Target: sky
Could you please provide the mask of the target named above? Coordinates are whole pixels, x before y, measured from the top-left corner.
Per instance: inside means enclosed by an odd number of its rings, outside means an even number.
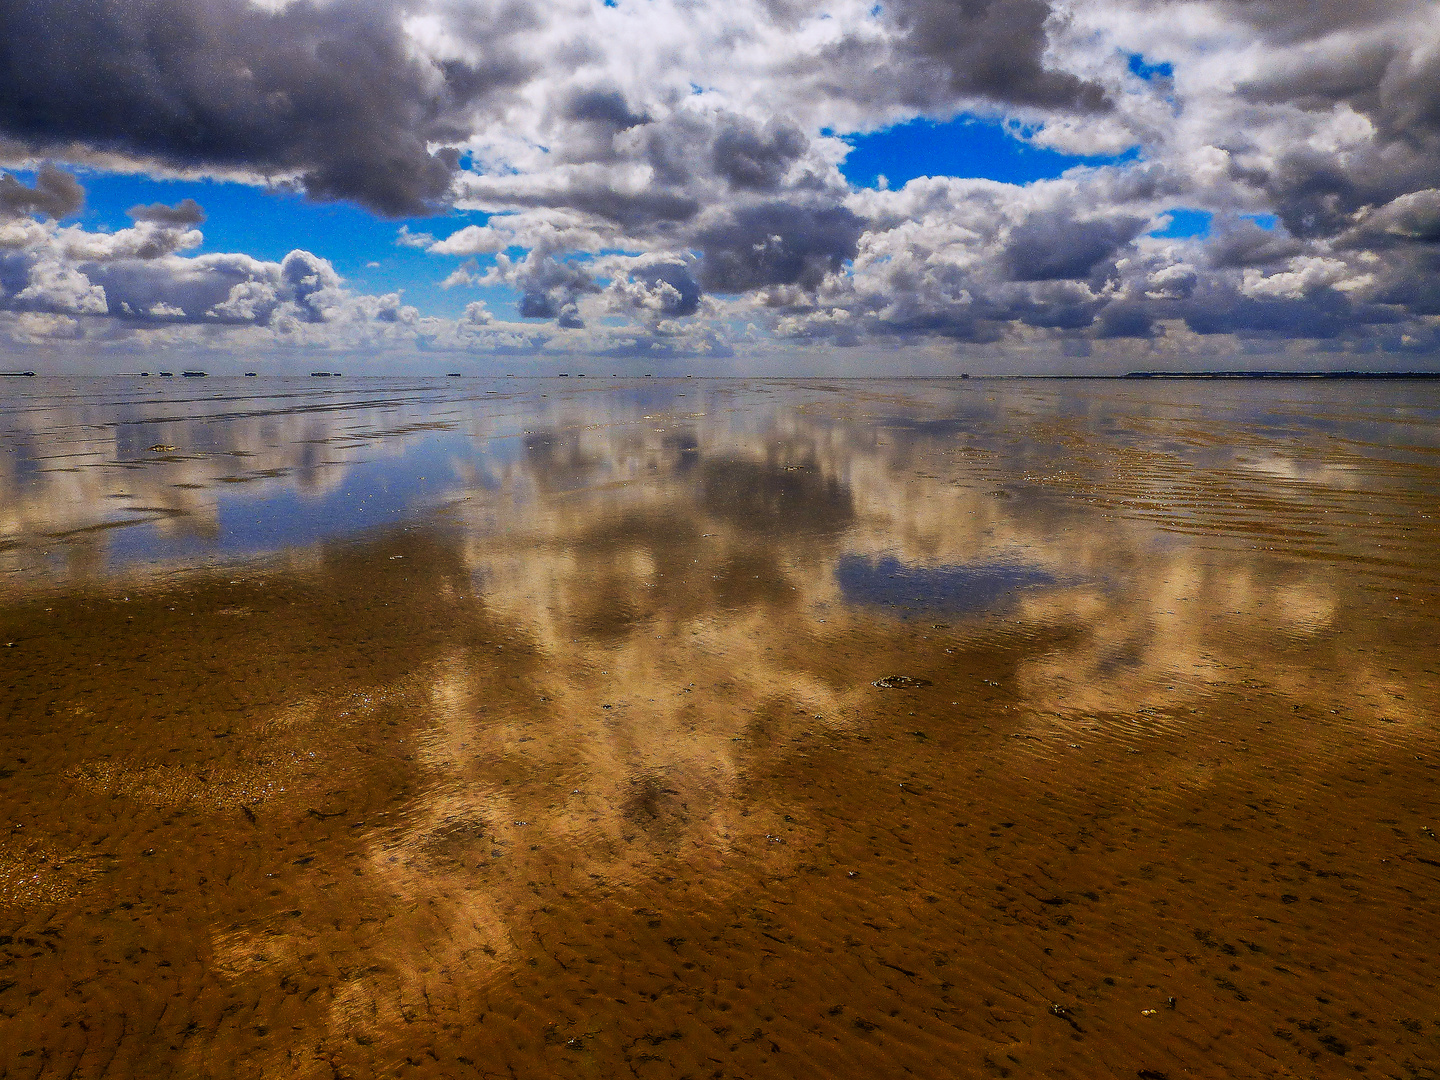
[[[0,0],[0,369],[99,373],[200,367],[209,371],[516,374],[1113,374],[1138,369],[1440,369],[1440,4],[1408,0],[900,0]]]

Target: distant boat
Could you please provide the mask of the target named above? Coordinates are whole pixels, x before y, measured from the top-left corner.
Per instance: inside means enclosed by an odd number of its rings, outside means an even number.
[[[327,371],[314,371],[310,373],[311,377],[332,377],[332,373]]]
[[[461,373],[455,372],[450,372],[452,373],[447,373],[447,377],[461,377]]]
[[[244,373],[245,377],[257,377],[257,373],[252,371]]]
[[[204,371],[196,370],[184,370],[182,373],[182,377],[207,377],[208,373]]]
[[[151,373],[147,371],[143,371],[139,373],[139,377],[151,377]]]
[[[173,372],[166,371],[162,371],[157,374],[163,377],[173,377]]]
[[[559,373],[558,377],[569,377],[569,373]]]
[[[36,376],[36,372],[29,370],[24,371],[18,371],[0,372],[0,376],[15,377],[32,377]]]

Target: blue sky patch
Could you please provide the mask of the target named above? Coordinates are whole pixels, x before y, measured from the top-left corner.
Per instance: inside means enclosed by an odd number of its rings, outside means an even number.
[[[1173,208],[1167,212],[1171,219],[1169,225],[1153,231],[1148,235],[1160,238],[1203,238],[1209,235],[1213,216],[1211,211],[1189,208]]]
[[[1128,67],[1131,73],[1146,81],[1152,81],[1158,78],[1167,79],[1173,77],[1173,65],[1168,62],[1162,62],[1153,64],[1147,63],[1142,54],[1129,54],[1128,61]]]
[[[1076,165],[1115,165],[1137,159],[1138,147],[1121,155],[1088,157],[1067,155],[1046,147],[1033,146],[1009,133],[1003,124],[963,115],[943,124],[921,119],[869,134],[846,137],[853,148],[840,167],[847,180],[858,187],[876,187],[882,174],[894,189],[920,176],[951,176],[987,179],[1014,184],[1057,178]]]
[[[988,563],[930,566],[904,564],[890,555],[874,559],[859,555],[847,555],[840,558],[834,574],[846,604],[859,606],[968,613],[1008,607],[1013,604],[1019,591],[1057,584],[1051,575],[1036,567],[1010,563]]]

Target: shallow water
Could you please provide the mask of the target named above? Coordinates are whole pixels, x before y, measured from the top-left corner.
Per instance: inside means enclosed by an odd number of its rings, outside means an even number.
[[[618,380],[35,380],[0,391],[0,1076],[1055,1076],[1434,1076],[1440,1058],[1439,741],[1440,388],[1433,384]]]

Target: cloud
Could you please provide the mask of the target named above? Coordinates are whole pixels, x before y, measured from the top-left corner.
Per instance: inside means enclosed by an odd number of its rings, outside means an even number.
[[[633,112],[622,91],[616,89],[584,88],[577,87],[570,92],[564,111],[565,118],[599,125],[614,131],[622,131],[650,122],[649,114]]]
[[[200,231],[182,226],[176,226],[141,220],[134,227],[111,233],[90,232],[78,227],[61,228],[50,235],[52,244],[65,259],[78,263],[103,262],[131,259],[153,259],[199,246],[204,238]]]
[[[792,125],[773,120],[763,126],[735,117],[717,132],[711,148],[711,163],[717,174],[722,177],[736,190],[770,192],[779,187],[789,169],[806,151],[810,142],[801,131]]]
[[[433,235],[427,232],[412,233],[407,225],[403,225],[398,229],[395,241],[397,246],[425,249],[436,243]]]
[[[134,206],[127,211],[127,215],[137,221],[146,221],[168,226],[193,226],[206,222],[207,216],[202,207],[192,198],[186,198],[172,206],[161,203]]]
[[[0,310],[73,320],[80,335],[206,334],[328,347],[364,339],[439,349],[703,356],[859,346],[1081,359],[1092,366],[1296,342],[1296,349],[1375,351],[1428,348],[1440,302],[1440,33],[1433,4],[1410,1],[1110,0],[837,0],[822,7],[785,0],[623,0],[613,7],[584,0],[408,0],[400,5],[373,0],[88,0],[63,21],[41,0],[19,0],[0,9],[0,161],[30,170],[43,158],[108,168],[242,177],[396,215],[454,212],[445,227],[402,225],[394,241],[436,257],[428,281],[512,290],[521,319],[427,317],[394,294],[361,294],[297,236],[280,262],[227,252],[195,256],[205,212],[192,201],[132,208],[133,227],[106,231],[58,224],[84,202],[79,184],[51,163],[39,166],[34,187],[0,178]],[[924,117],[941,122],[969,116],[999,120],[1023,145],[1118,158],[1023,186],[967,176],[919,178],[892,192],[853,188],[840,172],[849,136]],[[1179,206],[1207,211],[1210,230],[1191,237],[1156,236]]]
[[[776,285],[818,286],[828,274],[838,273],[843,263],[856,255],[858,241],[864,229],[864,222],[846,207],[835,206],[817,208],[774,201],[740,208],[698,231],[694,240],[702,252],[700,279],[705,288],[721,293],[739,293]]]
[[[1047,24],[1054,16],[1051,5],[1042,0],[901,0],[887,7],[890,19],[902,34],[895,51],[915,57],[935,69],[951,93],[1013,104],[1094,112],[1110,107],[1103,86],[1046,65]]]
[[[1052,212],[1036,215],[1013,230],[1004,253],[1005,266],[1014,280],[1029,282],[1085,278],[1103,261],[1113,256],[1120,247],[1135,237],[1145,225],[1145,219],[1134,217],[1078,221],[1063,213]]]
[[[471,326],[485,326],[491,324],[496,320],[483,301],[474,301],[466,305],[461,323]]]
[[[1282,229],[1266,229],[1249,219],[1232,217],[1217,221],[1209,248],[1210,265],[1220,268],[1239,268],[1274,264],[1300,253],[1305,247]]]
[[[18,342],[24,344],[41,344],[57,339],[75,339],[83,336],[81,325],[77,319],[64,315],[34,312],[24,312],[15,317],[13,335]]]
[[[431,253],[443,255],[467,255],[492,254],[516,247],[543,254],[575,252],[599,252],[604,246],[616,244],[622,240],[616,230],[605,223],[571,211],[545,209],[495,215],[484,226],[472,225],[463,227],[445,239],[431,243],[428,249]]]
[[[517,263],[502,254],[496,256],[496,267],[481,281],[509,284],[520,292],[518,311],[523,319],[555,319],[561,328],[578,329],[584,326],[578,307],[578,300],[583,294],[599,292],[599,288],[588,271],[581,265],[533,252]]]
[[[11,175],[0,176],[0,216],[39,214],[56,219],[61,219],[77,212],[84,205],[84,189],[72,176],[48,163],[43,163],[38,170],[36,182],[33,188],[26,187]]]
[[[262,173],[295,175],[314,199],[351,199],[387,215],[418,212],[446,195],[454,162],[429,150],[428,143],[445,135],[447,114],[525,79],[527,67],[506,50],[502,31],[485,58],[428,63],[413,55],[402,23],[403,7],[362,0],[317,4],[305,0],[268,9],[245,0],[90,0],[60,16],[48,0],[15,0],[0,9],[0,132],[41,154],[75,144],[154,160],[173,167],[228,166]]]
[[[94,284],[80,271],[55,259],[43,259],[34,263],[29,267],[24,287],[14,294],[17,309],[72,314],[102,314],[108,310],[105,290],[102,286]]]
[[[478,284],[482,279],[477,262],[473,259],[468,259],[440,282],[442,289]]]
[[[613,280],[609,292],[612,301],[611,310],[641,314],[649,318],[682,318],[694,315],[699,310],[702,294],[701,287],[692,274],[691,264],[684,260],[664,261],[641,261]]]
[[[1440,190],[1432,188],[1405,194],[1363,218],[1359,236],[1369,243],[1404,242],[1433,243],[1440,242]]]

